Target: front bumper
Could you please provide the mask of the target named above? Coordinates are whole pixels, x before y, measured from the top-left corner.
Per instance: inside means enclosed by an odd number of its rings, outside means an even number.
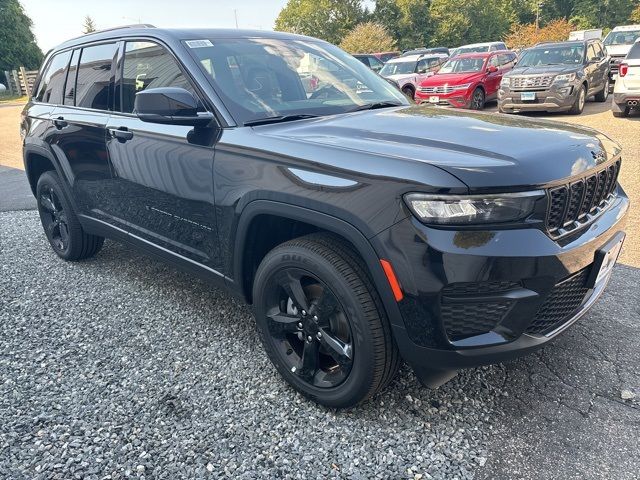
[[[448,93],[425,93],[417,89],[415,95],[415,100],[417,104],[423,104],[425,103],[433,105],[449,106],[457,108],[469,108],[470,106],[473,89],[468,89],[464,90],[459,90]]]
[[[498,103],[501,110],[508,111],[518,112],[521,111],[565,111],[569,110],[575,102],[578,89],[578,85],[570,84],[552,85],[546,89],[538,89],[513,91],[508,87],[501,87],[498,93]],[[530,93],[535,94],[535,100],[522,100],[523,94]]]
[[[617,195],[607,210],[593,223],[564,243],[554,241],[543,231],[536,228],[510,229],[487,231],[462,231],[439,229],[426,226],[410,216],[378,235],[377,243],[385,246],[385,256],[392,264],[406,296],[398,303],[401,320],[391,318],[395,338],[403,357],[418,372],[422,369],[450,371],[508,360],[528,353],[545,345],[585,314],[605,288],[608,278],[591,288],[586,287],[598,251],[623,236],[629,202],[622,189],[618,188]]]

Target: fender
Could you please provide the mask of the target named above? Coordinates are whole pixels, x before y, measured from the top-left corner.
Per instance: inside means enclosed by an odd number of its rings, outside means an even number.
[[[228,286],[235,290],[244,298],[248,298],[247,292],[243,291],[242,283],[236,280],[242,278],[243,254],[247,238],[247,233],[252,220],[257,216],[263,214],[273,215],[312,224],[322,229],[336,234],[348,240],[355,248],[365,263],[375,287],[380,297],[391,324],[404,328],[404,324],[399,308],[380,262],[380,257],[370,242],[358,229],[343,220],[324,213],[302,207],[269,200],[255,200],[246,205],[241,214],[236,231],[236,253],[233,260],[234,284]]]

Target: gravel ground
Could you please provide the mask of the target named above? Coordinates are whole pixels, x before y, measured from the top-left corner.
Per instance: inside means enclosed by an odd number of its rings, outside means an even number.
[[[74,264],[61,261],[49,249],[35,212],[0,213],[0,418],[0,478],[191,478],[231,476],[235,478],[329,478],[471,478],[473,468],[485,463],[485,444],[492,431],[489,415],[502,391],[487,381],[491,368],[465,373],[436,393],[419,387],[412,373],[404,369],[388,390],[369,403],[351,411],[331,411],[311,403],[286,386],[269,363],[258,340],[250,311],[222,292],[111,241],[94,260]]]

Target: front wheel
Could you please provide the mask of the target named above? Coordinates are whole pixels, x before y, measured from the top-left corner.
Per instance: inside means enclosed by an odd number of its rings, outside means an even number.
[[[474,90],[471,100],[470,108],[474,110],[482,110],[485,105],[485,92],[479,87]]]
[[[595,100],[598,102],[606,102],[607,99],[609,95],[610,85],[610,81],[608,76],[607,76],[604,87],[602,91],[595,95]]]
[[[414,100],[415,98],[415,92],[413,88],[409,86],[406,86],[402,88],[402,90],[403,94],[409,98],[410,100]]]
[[[390,382],[400,365],[397,348],[392,338],[389,324],[375,289],[355,252],[338,238],[330,235],[317,234],[303,237],[284,243],[268,253],[258,268],[253,287],[254,308],[259,335],[270,360],[287,382],[304,395],[321,404],[331,407],[340,408],[353,406],[373,396]]]
[[[583,112],[586,101],[586,95],[587,91],[585,86],[581,85],[578,92],[574,103],[569,111],[570,114],[577,115],[581,114]]]

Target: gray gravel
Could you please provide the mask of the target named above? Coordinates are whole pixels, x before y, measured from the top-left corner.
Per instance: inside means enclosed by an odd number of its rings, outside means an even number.
[[[226,294],[111,241],[94,260],[74,264],[61,261],[49,249],[35,212],[0,212],[0,478],[200,478],[204,477],[265,478],[471,478],[473,469],[485,463],[486,440],[491,436],[490,414],[502,391],[487,380],[493,369],[487,368],[465,373],[436,393],[419,387],[410,371],[404,369],[388,390],[364,406],[350,411],[331,411],[311,403],[289,388],[278,376],[261,349],[249,309]]]

